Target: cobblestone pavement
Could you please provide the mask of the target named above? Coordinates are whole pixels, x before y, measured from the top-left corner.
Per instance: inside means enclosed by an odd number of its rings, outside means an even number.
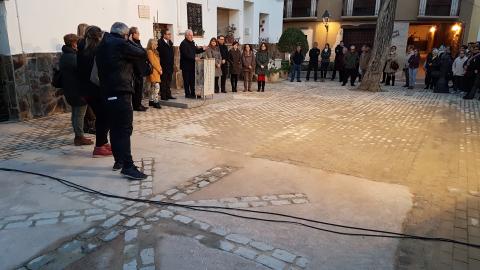
[[[404,224],[404,231],[408,233],[450,238],[480,244],[480,101],[465,101],[458,95],[436,94],[421,90],[410,96],[400,87],[390,88],[388,92],[374,93],[352,91],[332,83],[295,83],[283,82],[266,86],[274,90],[263,93],[239,93],[231,100],[190,110],[167,108],[135,114],[134,132],[151,139],[163,140],[221,150],[248,156],[278,161],[407,186],[414,195],[414,206]],[[102,206],[103,210],[85,209],[77,213],[53,212],[4,217],[0,221],[0,230],[22,226],[42,226],[51,222],[75,222],[88,219],[104,223],[78,236],[51,253],[42,255],[26,264],[30,270],[51,262],[50,258],[64,254],[66,249],[75,252],[70,263],[97,248],[99,244],[123,237],[125,244],[123,269],[152,269],[156,247],[136,240],[148,237],[148,233],[155,229],[155,222],[160,219],[197,229],[189,232],[190,237],[273,269],[284,269],[288,266],[300,269],[307,267],[309,259],[302,255],[250,239],[246,236],[231,234],[188,216],[179,209],[159,209],[140,204],[131,205],[127,202],[102,201],[70,191],[72,198],[89,200],[93,205]],[[308,204],[310,199],[303,194],[269,194],[254,198],[246,193],[244,197],[226,198],[217,200],[189,201],[183,200],[190,194],[213,183],[236,168],[219,165],[220,174],[210,171],[161,194],[153,194],[152,184],[131,182],[128,196],[175,201],[237,207],[261,207],[265,205]],[[398,247],[396,265],[397,269],[480,269],[480,250],[456,245],[432,243],[404,240]],[[0,143],[0,159],[12,159],[29,150],[47,150],[70,144],[73,138],[70,134],[69,116],[65,114],[17,124],[23,132],[5,132]],[[144,158],[142,165],[147,171],[153,167],[154,159]]]

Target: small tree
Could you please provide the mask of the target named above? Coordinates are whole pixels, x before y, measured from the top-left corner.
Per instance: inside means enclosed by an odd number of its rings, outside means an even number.
[[[300,29],[296,28],[287,28],[282,34],[277,45],[280,52],[287,53],[292,53],[296,48],[299,44],[302,48],[303,54],[307,54],[305,53],[308,52],[309,48],[308,42],[306,36]]]
[[[397,0],[383,0],[378,17],[374,44],[372,52],[372,56],[370,60],[368,69],[359,86],[358,89],[368,91],[377,92],[381,91],[380,83],[380,79],[382,75],[387,53],[390,47],[392,38]]]

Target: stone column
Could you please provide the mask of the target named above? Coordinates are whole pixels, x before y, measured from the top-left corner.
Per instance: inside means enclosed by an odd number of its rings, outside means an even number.
[[[311,12],[310,16],[312,17],[316,17],[317,4],[317,0],[311,0]]]
[[[427,0],[420,0],[419,9],[419,14],[417,15],[421,16],[425,16],[426,8]]]
[[[381,1],[383,0],[376,0],[375,11],[375,16],[378,16],[380,7],[381,7]]]
[[[458,16],[458,10],[459,4],[459,0],[452,0],[451,5],[450,17],[451,16]]]
[[[347,0],[347,12],[346,16],[352,16],[353,14],[353,4],[354,0]]]
[[[292,2],[294,1],[290,0],[287,0],[287,4],[286,8],[287,8],[286,16],[287,18],[291,18],[292,16]]]

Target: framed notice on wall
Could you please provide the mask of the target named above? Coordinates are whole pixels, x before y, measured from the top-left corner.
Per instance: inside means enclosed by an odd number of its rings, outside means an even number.
[[[149,19],[150,17],[150,7],[146,5],[138,5],[138,14],[139,18],[144,18]]]
[[[201,4],[191,3],[187,3],[187,16],[188,28],[192,30],[195,37],[196,36],[203,36],[204,30],[203,31],[202,10],[202,6]]]

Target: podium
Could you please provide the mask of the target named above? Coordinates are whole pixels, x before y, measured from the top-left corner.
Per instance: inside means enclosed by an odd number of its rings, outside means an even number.
[[[214,93],[215,67],[215,59],[203,59],[199,61],[196,61],[195,68],[196,75],[195,76],[195,87],[197,94],[201,96],[204,100],[207,96],[211,96],[213,99]]]

